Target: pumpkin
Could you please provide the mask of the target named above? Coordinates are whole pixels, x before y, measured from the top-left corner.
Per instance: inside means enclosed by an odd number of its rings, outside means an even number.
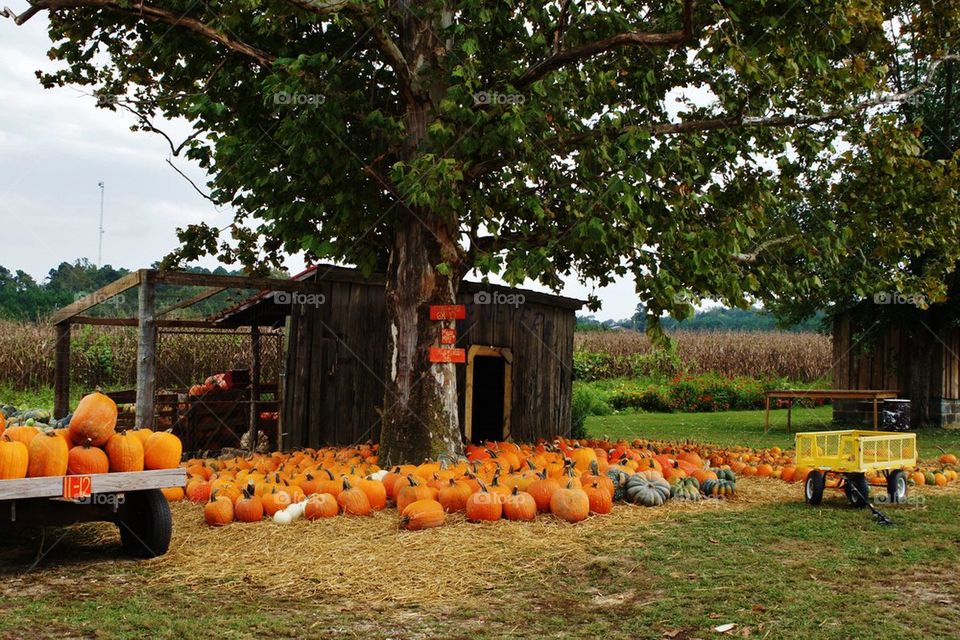
[[[264,493],[261,497],[264,513],[267,517],[271,517],[291,504],[292,500],[288,492],[284,490],[278,490],[276,486],[272,486],[270,491]]]
[[[618,501],[625,500],[625,486],[630,474],[620,469],[609,469],[606,474],[611,479],[611,483],[614,489],[612,497],[614,501]]]
[[[447,485],[440,488],[437,499],[447,512],[459,512],[465,510],[467,500],[473,492],[471,488],[467,483],[450,478]]]
[[[104,451],[91,445],[89,439],[86,444],[74,446],[69,450],[68,459],[67,474],[72,475],[85,475],[109,473],[109,459]]]
[[[235,519],[240,522],[250,523],[251,522],[259,522],[263,519],[264,511],[262,500],[259,496],[255,495],[255,486],[251,481],[243,491],[242,497],[235,502],[234,510],[235,512]]]
[[[0,436],[2,436],[5,430],[6,426],[6,420],[5,416],[1,411],[0,413]]]
[[[435,499],[433,489],[420,483],[416,476],[411,475],[406,478],[404,485],[397,491],[395,500],[398,512],[402,513],[406,506],[416,501],[426,499]],[[404,481],[400,480],[397,484]]]
[[[13,441],[21,442],[24,446],[29,447],[30,443],[35,436],[39,434],[39,430],[34,427],[25,425],[23,426],[14,426],[7,429],[3,435]]]
[[[936,478],[936,474],[931,471],[927,471],[924,473],[925,485],[934,485],[937,483]]]
[[[315,493],[308,498],[304,510],[304,517],[310,521],[337,516],[340,510],[337,500],[334,496],[326,493]]]
[[[100,392],[95,392],[82,398],[72,415],[69,427],[72,441],[80,443],[90,441],[92,445],[97,447],[105,445],[114,434],[117,420],[117,407],[114,401]]]
[[[162,488],[161,491],[168,502],[175,502],[182,501],[185,496],[185,489],[182,487],[170,487],[168,488]]]
[[[201,503],[209,500],[212,490],[212,486],[210,482],[197,477],[188,481],[185,489],[186,497],[191,501]]]
[[[140,432],[149,430],[140,429],[132,433],[140,440],[143,447],[144,463],[144,468],[149,470],[166,469],[173,469],[179,466],[182,455],[182,444],[179,438],[171,433],[165,432],[152,433],[145,438],[147,443],[143,444],[143,436]]]
[[[910,474],[909,479],[917,486],[925,486],[926,482],[925,474],[918,470]]]
[[[538,512],[544,513],[550,511],[550,503],[553,493],[560,488],[560,483],[554,478],[548,477],[546,469],[541,470],[540,479],[536,480],[528,485],[527,491],[534,499],[537,505]]]
[[[107,442],[105,447],[111,472],[138,472],[144,470],[144,453],[143,446],[138,438],[128,432],[113,434]]]
[[[27,473],[27,477],[39,477],[62,476],[67,474],[69,451],[65,440],[54,433],[50,432],[33,438],[28,449],[29,455]]]
[[[638,473],[631,476],[628,480],[626,486],[627,499],[631,502],[645,506],[660,506],[670,498],[671,485],[663,478],[651,477],[643,473]]]
[[[386,490],[382,482],[368,477],[360,480],[355,485],[365,493],[373,510],[379,510],[386,507],[387,497]]]
[[[593,448],[585,447],[578,447],[570,451],[569,456],[573,467],[578,471],[585,473],[590,469],[591,465],[597,463],[597,455]]]
[[[204,506],[204,518],[207,524],[211,526],[224,526],[233,522],[235,513],[233,500],[225,496],[218,495],[215,493],[211,496],[211,500]]]
[[[146,449],[146,445],[148,440],[154,433],[154,431],[146,427],[140,427],[132,430],[133,435],[137,436]]]
[[[699,501],[701,497],[700,488],[700,484],[694,477],[689,477],[678,481],[671,485],[671,490],[670,497],[676,499],[694,501]],[[710,477],[706,480],[712,480]]]
[[[0,480],[17,479],[25,478],[28,470],[29,454],[28,447],[21,442],[10,439],[5,435],[0,438]]]
[[[510,494],[507,495],[503,503],[503,515],[507,520],[516,521],[529,521],[534,520],[538,511],[538,508],[533,496],[526,492],[520,491],[518,487],[514,487]]]
[[[736,486],[735,482],[725,479],[718,479],[716,480],[708,480],[703,483],[701,487],[703,494],[712,497],[732,497],[735,493]]]
[[[369,499],[366,494],[361,489],[352,486],[346,476],[343,480],[343,489],[338,495],[336,499],[344,514],[349,515],[370,515],[372,508]]]
[[[466,516],[468,520],[472,522],[489,521],[495,521],[500,519],[502,514],[503,506],[502,502],[492,494],[488,492],[487,487],[481,483],[481,487],[479,491],[470,495],[465,506]]]
[[[593,482],[584,486],[583,490],[588,496],[590,513],[601,514],[607,514],[611,512],[613,503],[612,492],[602,485],[596,479]]]
[[[554,492],[551,498],[550,510],[555,516],[572,523],[583,521],[590,513],[590,501],[588,495],[572,481],[568,481],[567,485]]]
[[[399,523],[400,527],[407,530],[414,531],[441,526],[445,521],[446,512],[439,501],[431,499],[422,499],[409,504],[402,512]]]

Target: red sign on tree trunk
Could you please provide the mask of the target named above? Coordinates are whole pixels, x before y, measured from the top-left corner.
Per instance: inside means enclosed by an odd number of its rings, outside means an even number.
[[[464,349],[460,348],[453,348],[431,347],[429,354],[429,359],[431,363],[465,363],[466,358]]]
[[[430,319],[435,321],[438,320],[464,320],[466,317],[466,309],[465,305],[430,305]]]

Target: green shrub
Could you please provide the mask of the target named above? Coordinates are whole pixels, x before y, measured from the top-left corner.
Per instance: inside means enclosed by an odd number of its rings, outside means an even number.
[[[579,439],[586,437],[585,422],[586,418],[591,415],[608,415],[613,412],[601,392],[587,385],[575,383],[572,394],[571,413],[572,422],[571,437]]]

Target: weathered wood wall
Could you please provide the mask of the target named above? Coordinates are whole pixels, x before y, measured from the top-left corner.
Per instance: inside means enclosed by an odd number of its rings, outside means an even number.
[[[909,380],[910,360],[913,354],[909,338],[902,332],[896,329],[889,329],[882,336],[875,333],[882,331],[878,325],[874,328],[858,326],[851,318],[845,316],[835,320],[833,331],[833,360],[832,376],[834,389],[897,389],[906,394],[910,387]],[[932,398],[960,399],[960,330],[952,328],[941,332],[931,361],[926,368],[929,373]]]
[[[381,280],[330,281],[328,275],[323,286],[324,303],[316,306],[294,305],[290,318],[284,400],[281,422],[284,448],[353,443],[379,439],[380,415],[384,402],[384,383],[387,374],[385,304]],[[460,348],[478,345],[510,348],[513,357],[511,434],[514,440],[523,441],[569,434],[571,422],[573,336],[576,313],[571,305],[551,306],[548,296],[532,295],[533,300],[517,306],[498,304],[474,304],[474,293],[493,290],[493,286],[463,283],[458,301],[467,305],[468,315],[457,327]],[[466,365],[458,365],[458,391],[461,429],[464,422]]]

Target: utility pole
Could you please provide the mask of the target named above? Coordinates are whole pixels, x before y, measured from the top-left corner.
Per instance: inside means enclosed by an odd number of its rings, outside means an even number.
[[[101,193],[100,204],[100,216],[98,242],[98,253],[97,268],[100,269],[102,265],[102,243],[104,232],[103,224],[104,218],[104,198],[105,184],[101,180],[98,184]]]

